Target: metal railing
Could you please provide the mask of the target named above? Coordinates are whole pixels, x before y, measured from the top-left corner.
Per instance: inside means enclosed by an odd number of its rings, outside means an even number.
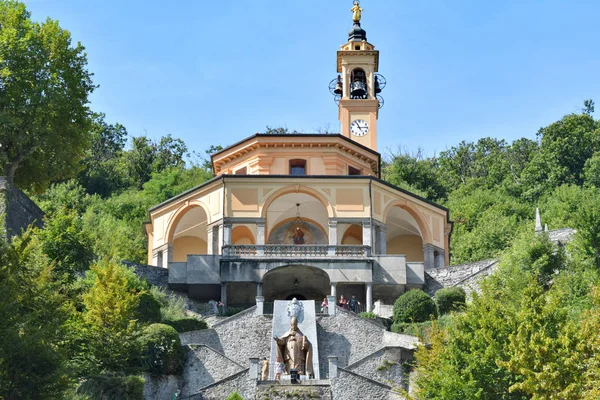
[[[356,245],[292,245],[268,244],[266,245],[229,245],[223,246],[223,255],[231,257],[354,257],[358,258],[363,257],[368,257],[370,254],[370,246]]]

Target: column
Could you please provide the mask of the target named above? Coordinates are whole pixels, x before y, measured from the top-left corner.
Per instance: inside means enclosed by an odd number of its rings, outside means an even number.
[[[227,306],[227,283],[225,282],[223,283],[221,283],[221,301],[225,309]]]
[[[330,283],[331,287],[331,291],[330,295],[336,298],[337,294],[336,295],[337,282],[332,282]]]
[[[370,221],[363,223],[363,245],[368,246],[372,246],[372,226]]]
[[[328,230],[329,236],[329,242],[328,255],[331,256],[335,256],[336,252],[335,245],[336,247],[338,242],[337,237],[337,221],[335,220],[330,219],[329,222],[329,232]]]
[[[232,224],[229,222],[223,224],[223,246],[227,246],[231,244],[231,240]]]
[[[387,230],[387,226],[383,224],[379,226],[379,235],[380,233],[379,242],[379,254],[385,255],[387,252],[387,245],[386,238]]]
[[[434,268],[435,266],[434,246],[431,244],[426,244],[423,246],[424,252],[424,269],[426,270]]]
[[[258,284],[257,282],[256,292],[256,296],[262,296],[262,284],[260,281]]]
[[[214,233],[213,226],[208,226],[207,229],[207,252],[210,256],[211,255],[215,254],[214,237]]]
[[[444,251],[438,249],[435,253],[435,257],[434,262],[435,268],[441,268],[445,267],[445,255]]]
[[[264,247],[266,239],[265,238],[265,230],[266,224],[264,220],[263,220],[256,223],[256,245],[261,247],[257,247],[257,255],[264,255]]]
[[[372,310],[372,302],[373,304],[372,297],[372,282],[367,282],[366,284],[365,282],[366,288],[366,310],[367,312],[371,312]]]
[[[338,357],[336,356],[330,356],[328,357],[329,365],[329,379],[337,378],[338,372]]]
[[[333,316],[335,315],[336,309],[336,296],[330,295],[331,296],[327,296],[328,302],[328,315]]]
[[[211,254],[217,255],[222,253],[222,250],[220,244],[220,238],[221,224],[217,224],[212,227],[213,235],[212,234],[212,239],[213,253]]]
[[[162,265],[159,265],[164,268],[168,268],[168,263],[172,261],[173,249],[173,244],[169,244],[163,249],[162,254]]]
[[[250,379],[254,380],[258,380],[259,374],[258,361],[260,360],[257,358],[249,358],[250,363],[249,374]]]

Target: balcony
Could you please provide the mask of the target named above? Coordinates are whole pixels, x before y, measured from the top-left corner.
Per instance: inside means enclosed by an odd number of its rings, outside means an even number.
[[[322,258],[334,257],[355,258],[364,258],[370,256],[371,246],[355,245],[304,245],[268,244],[266,245],[229,245],[223,246],[223,257],[226,258]]]

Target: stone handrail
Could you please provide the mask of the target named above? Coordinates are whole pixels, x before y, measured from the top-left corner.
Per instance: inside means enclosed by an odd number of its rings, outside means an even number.
[[[223,255],[226,257],[357,257],[357,258],[370,256],[370,246],[356,245],[299,245],[277,244],[269,244],[265,245],[229,245],[223,246]]]

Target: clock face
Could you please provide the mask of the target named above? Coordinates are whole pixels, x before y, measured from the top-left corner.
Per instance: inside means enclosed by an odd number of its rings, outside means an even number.
[[[350,126],[350,130],[353,135],[358,136],[365,136],[369,131],[369,126],[367,122],[361,119],[356,119],[351,122]]]

